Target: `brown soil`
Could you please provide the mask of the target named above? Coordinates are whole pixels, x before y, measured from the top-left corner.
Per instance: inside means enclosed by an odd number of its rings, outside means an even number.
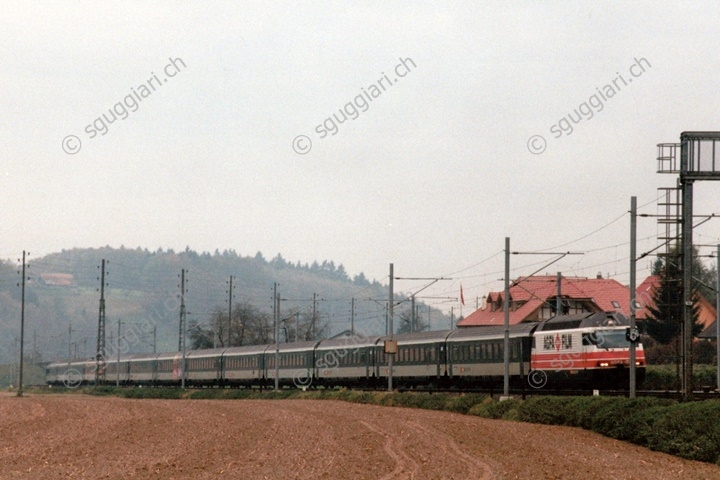
[[[69,478],[92,479],[238,479],[489,479],[493,478],[596,479],[720,479],[720,466],[688,461],[577,429],[490,420],[442,412],[372,406],[331,401],[291,400],[141,400],[73,395],[30,395],[20,398],[0,395],[0,479],[48,479]]]

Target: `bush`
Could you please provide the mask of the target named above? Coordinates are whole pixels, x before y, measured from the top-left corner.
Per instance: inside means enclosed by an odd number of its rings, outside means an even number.
[[[675,365],[649,365],[646,369],[645,381],[641,387],[646,390],[664,390],[674,391],[679,389],[679,383],[677,377],[677,370]],[[693,366],[693,381],[696,388],[704,386],[716,386],[716,365],[709,365],[697,364]]]
[[[444,410],[457,413],[467,414],[473,406],[482,402],[489,398],[485,395],[475,394],[463,394],[458,396],[449,398],[447,401]]]
[[[652,426],[652,430],[648,435],[648,446],[653,449],[676,455],[684,458],[720,464],[720,402],[711,400],[709,401],[678,404],[667,408],[657,418]]]
[[[172,388],[127,388],[123,389],[119,389],[118,394],[124,398],[147,399],[178,399],[183,398],[184,392],[182,389]]]
[[[693,344],[693,360],[694,364],[717,365],[717,353],[715,341],[698,341]]]
[[[650,417],[641,414],[648,409],[657,414],[665,409],[656,407],[666,407],[676,403],[671,400],[658,399],[650,397],[632,399],[622,398],[614,398],[605,404],[597,410],[591,422],[591,430],[606,436],[617,439],[630,441],[635,438],[646,436],[651,428],[655,417]]]
[[[519,420],[519,415],[518,410],[522,403],[518,400],[512,399],[500,402],[489,397],[487,397],[482,402],[475,405],[468,411],[469,414],[492,419]]]
[[[571,406],[575,399],[571,397],[539,396],[531,398],[521,404],[518,412],[520,420],[533,423],[537,423],[551,425],[577,425],[577,413]]]

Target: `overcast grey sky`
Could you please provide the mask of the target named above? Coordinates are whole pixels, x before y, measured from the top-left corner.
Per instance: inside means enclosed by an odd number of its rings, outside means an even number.
[[[512,250],[539,250],[566,244],[610,224],[596,233],[559,249],[589,252],[562,260],[547,269],[582,276],[606,275],[627,282],[629,218],[626,214],[633,194],[646,213],[656,213],[657,187],[675,185],[675,176],[656,174],[656,143],[677,141],[685,130],[718,130],[720,54],[716,51],[720,8],[718,2],[456,2],[448,3],[394,2],[126,2],[120,5],[83,2],[4,2],[0,8],[0,144],[3,150],[0,165],[0,257],[15,258],[24,248],[37,257],[63,248],[113,246],[207,250],[232,248],[242,255],[282,255],[290,261],[331,260],[386,283],[389,262],[398,276],[453,277],[424,292],[435,296],[457,296],[461,282],[467,302],[501,286],[504,237],[511,236]],[[696,214],[720,211],[718,184],[708,183],[696,187]],[[655,220],[639,220],[640,253],[657,245]],[[532,273],[545,258],[513,256],[513,277]],[[697,230],[699,243],[718,243],[720,222],[714,220]],[[396,288],[412,292],[421,282],[399,281]],[[638,278],[643,279],[649,262],[642,262]]]

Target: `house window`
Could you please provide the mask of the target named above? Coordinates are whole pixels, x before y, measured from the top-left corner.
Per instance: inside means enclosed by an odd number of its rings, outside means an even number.
[[[617,301],[613,301],[611,302],[614,308],[619,309],[620,309],[620,305]]]

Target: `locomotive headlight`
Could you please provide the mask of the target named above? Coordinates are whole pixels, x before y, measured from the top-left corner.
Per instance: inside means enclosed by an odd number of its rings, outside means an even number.
[[[607,367],[609,366],[609,362],[598,362],[598,366],[601,367]]]

